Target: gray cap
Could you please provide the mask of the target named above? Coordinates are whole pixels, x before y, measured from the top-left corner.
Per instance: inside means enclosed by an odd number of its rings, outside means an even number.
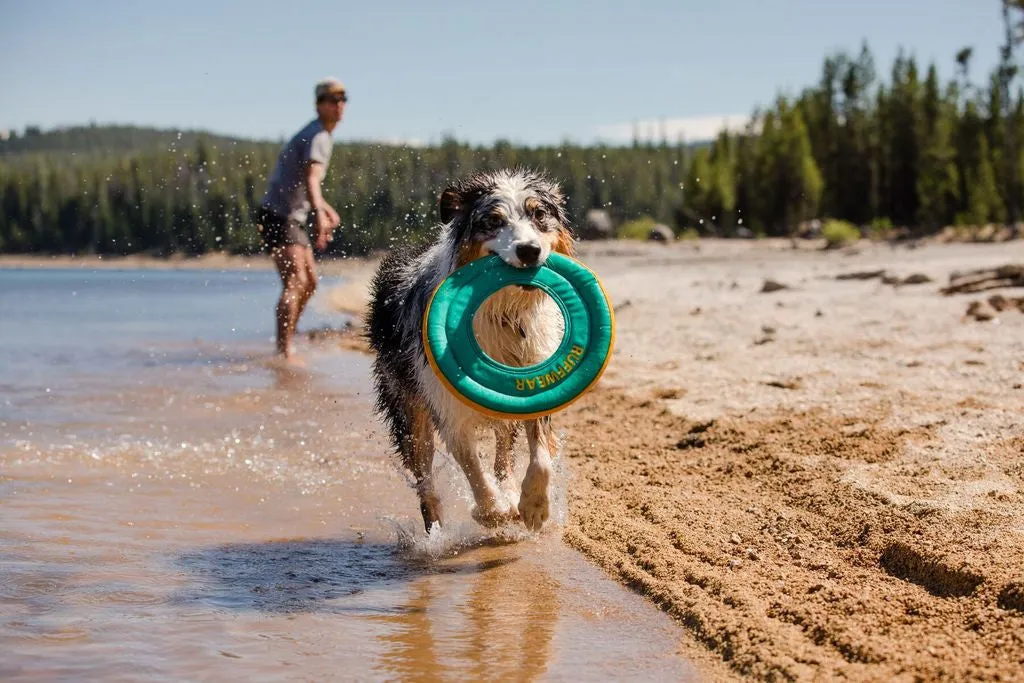
[[[335,78],[326,78],[317,83],[315,89],[315,96],[317,100],[327,96],[341,96],[346,95],[346,91],[345,87],[341,81]]]

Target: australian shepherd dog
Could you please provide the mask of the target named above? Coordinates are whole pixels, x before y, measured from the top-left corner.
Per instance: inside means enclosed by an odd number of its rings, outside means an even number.
[[[444,189],[439,202],[440,224],[434,239],[422,245],[396,248],[383,259],[373,279],[367,331],[376,356],[373,366],[378,409],[390,432],[392,443],[414,479],[426,531],[443,522],[442,506],[432,478],[435,431],[465,474],[474,499],[473,519],[490,528],[520,519],[529,530],[539,530],[550,515],[549,487],[552,476],[552,454],[558,451],[550,417],[517,421],[490,417],[463,404],[444,387],[429,365],[424,351],[422,329],[424,313],[433,292],[454,270],[474,260],[493,253],[515,268],[542,265],[553,251],[572,257],[575,243],[567,221],[564,198],[557,184],[536,172],[518,169],[475,174]],[[501,289],[486,300],[474,315],[473,329],[482,350],[493,359],[510,366],[527,366],[542,362],[554,353],[563,337],[564,321],[554,300],[536,288],[516,285]],[[513,444],[523,430],[528,442],[529,464],[519,490],[509,481],[514,469]],[[494,430],[496,444],[493,473],[481,463],[477,440],[482,429]]]

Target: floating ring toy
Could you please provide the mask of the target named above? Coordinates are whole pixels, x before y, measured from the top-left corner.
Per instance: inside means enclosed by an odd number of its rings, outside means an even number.
[[[494,417],[509,419],[524,419],[544,416],[565,408],[593,386],[603,373],[610,359],[615,335],[614,315],[608,296],[595,274],[577,260],[552,252],[544,265],[531,268],[514,268],[495,255],[475,260],[453,272],[434,292],[424,313],[423,338],[426,355],[431,367],[449,391],[471,408]],[[548,294],[560,308],[565,322],[564,336],[556,352],[547,360],[529,367],[515,367],[502,364],[489,357],[480,347],[472,327],[474,314],[482,303],[495,292],[509,285],[530,285]]]

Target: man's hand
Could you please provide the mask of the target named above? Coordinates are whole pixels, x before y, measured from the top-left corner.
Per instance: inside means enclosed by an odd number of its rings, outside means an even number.
[[[321,232],[316,239],[315,246],[317,251],[322,252],[326,250],[328,243],[330,239],[328,235]]]
[[[333,230],[338,224],[340,220],[336,212],[330,207],[325,204],[325,209],[317,211],[316,216],[317,237],[315,245],[317,250],[322,252],[327,248],[327,244],[332,240],[332,234]]]
[[[317,234],[315,245],[318,251],[324,251],[331,240],[331,234],[334,228],[340,225],[340,216],[323,198],[320,186],[326,169],[324,163],[314,162],[309,164],[307,172],[307,194],[310,204],[315,210]]]
[[[340,216],[330,205],[325,202],[323,206],[325,211],[329,215],[331,222],[331,230],[339,226],[341,221]]]

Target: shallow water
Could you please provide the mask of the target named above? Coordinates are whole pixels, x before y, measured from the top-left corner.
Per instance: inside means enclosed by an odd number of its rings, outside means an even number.
[[[289,370],[267,363],[276,283],[271,273],[0,271],[0,353],[4,359],[0,428],[0,680],[389,680],[400,679],[687,680],[694,674],[676,650],[682,634],[672,620],[606,577],[558,540],[570,473],[558,469],[553,528],[535,537],[517,527],[487,533],[469,520],[467,490],[449,456],[439,453],[437,468],[450,523],[429,538],[422,531],[415,497],[392,460],[370,406],[367,358],[306,343],[307,369]],[[344,320],[317,309],[315,300],[303,326],[342,325]]]

